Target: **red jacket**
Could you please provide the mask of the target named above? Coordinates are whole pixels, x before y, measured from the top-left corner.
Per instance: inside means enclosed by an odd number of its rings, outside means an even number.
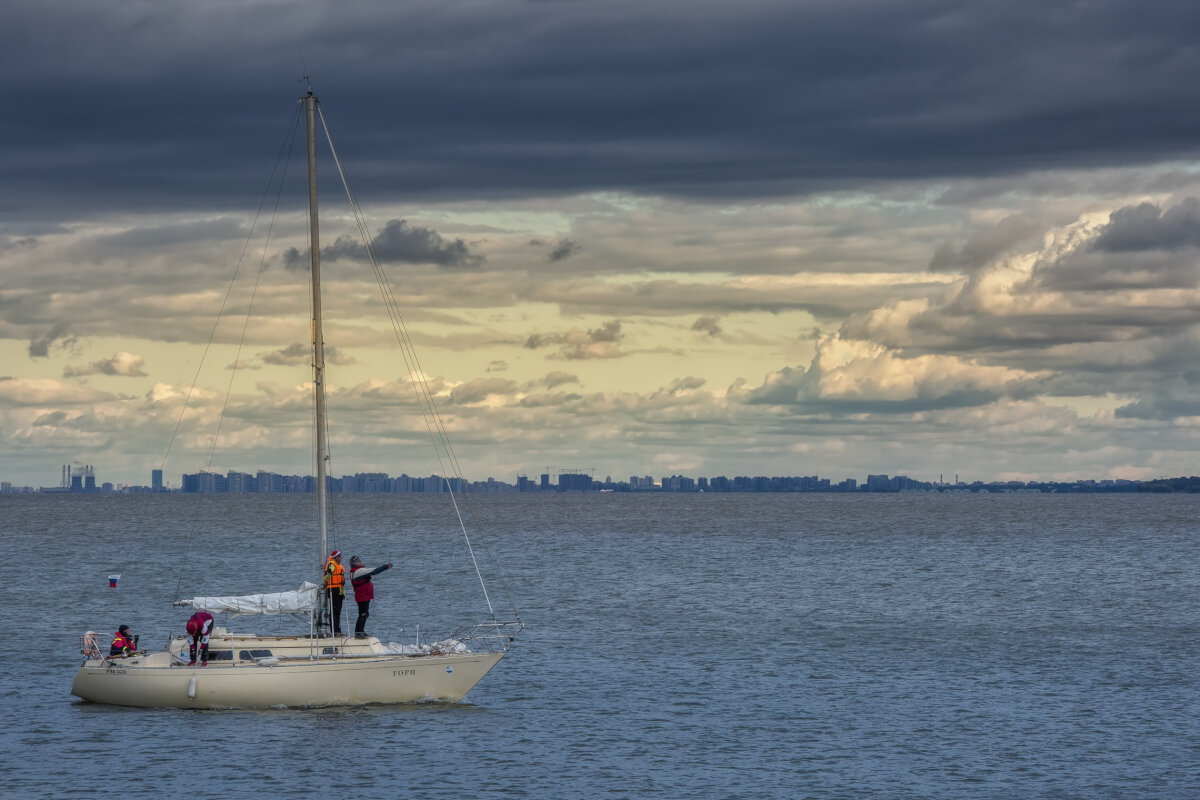
[[[196,621],[199,626],[199,632],[192,635],[195,638],[206,636],[211,633],[214,623],[214,618],[209,612],[203,611],[197,611],[188,621]]]
[[[135,645],[132,639],[117,631],[114,635],[110,651],[110,656],[125,656],[134,654],[136,651]]]
[[[371,569],[361,566],[353,571],[351,580],[354,590],[356,602],[371,601],[374,597],[374,589],[371,577],[390,568],[392,564],[387,564]]]

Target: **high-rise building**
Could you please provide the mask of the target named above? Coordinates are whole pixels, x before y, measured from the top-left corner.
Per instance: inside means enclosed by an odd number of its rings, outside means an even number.
[[[573,471],[562,471],[558,477],[558,491],[586,491],[593,488],[593,482],[591,477],[585,473]]]
[[[163,490],[163,469],[154,469],[152,472],[152,477],[151,486],[154,491],[159,492]]]

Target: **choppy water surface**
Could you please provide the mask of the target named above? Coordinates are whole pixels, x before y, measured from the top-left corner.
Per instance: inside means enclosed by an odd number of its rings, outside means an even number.
[[[382,708],[203,712],[125,709],[81,703],[69,695],[79,632],[130,623],[155,648],[185,620],[169,603],[174,594],[277,590],[297,585],[316,550],[304,533],[312,502],[302,497],[0,497],[0,520],[11,567],[0,609],[0,691],[9,719],[0,736],[0,773],[13,796],[68,797],[115,785],[209,796],[278,796],[330,786],[362,796],[773,798],[1200,797],[1200,638],[1197,497],[1083,496],[592,495],[476,497],[527,629],[506,659],[461,703]],[[440,633],[486,609],[462,544],[440,526],[446,503],[437,497],[367,496],[340,499],[334,546],[397,567],[379,579],[370,630],[400,640]],[[497,611],[505,605],[503,586],[488,585]],[[105,576],[120,570],[121,588],[108,590]]]

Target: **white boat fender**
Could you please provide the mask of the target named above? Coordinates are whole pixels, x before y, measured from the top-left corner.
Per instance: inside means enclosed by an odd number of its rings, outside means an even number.
[[[258,659],[257,660],[257,664],[260,666],[270,667],[275,666],[279,663],[278,657],[263,657]]]
[[[197,683],[195,675],[190,676],[187,691],[187,695],[189,699],[194,699],[196,694],[196,685]]]

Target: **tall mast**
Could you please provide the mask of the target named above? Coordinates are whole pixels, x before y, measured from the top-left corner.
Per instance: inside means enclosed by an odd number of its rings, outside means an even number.
[[[310,237],[312,294],[312,333],[314,392],[316,427],[316,471],[320,540],[320,557],[323,561],[327,554],[327,452],[323,341],[320,278],[320,252],[318,222],[315,108],[318,100],[309,89],[303,100],[305,104],[307,129],[308,193]]]

